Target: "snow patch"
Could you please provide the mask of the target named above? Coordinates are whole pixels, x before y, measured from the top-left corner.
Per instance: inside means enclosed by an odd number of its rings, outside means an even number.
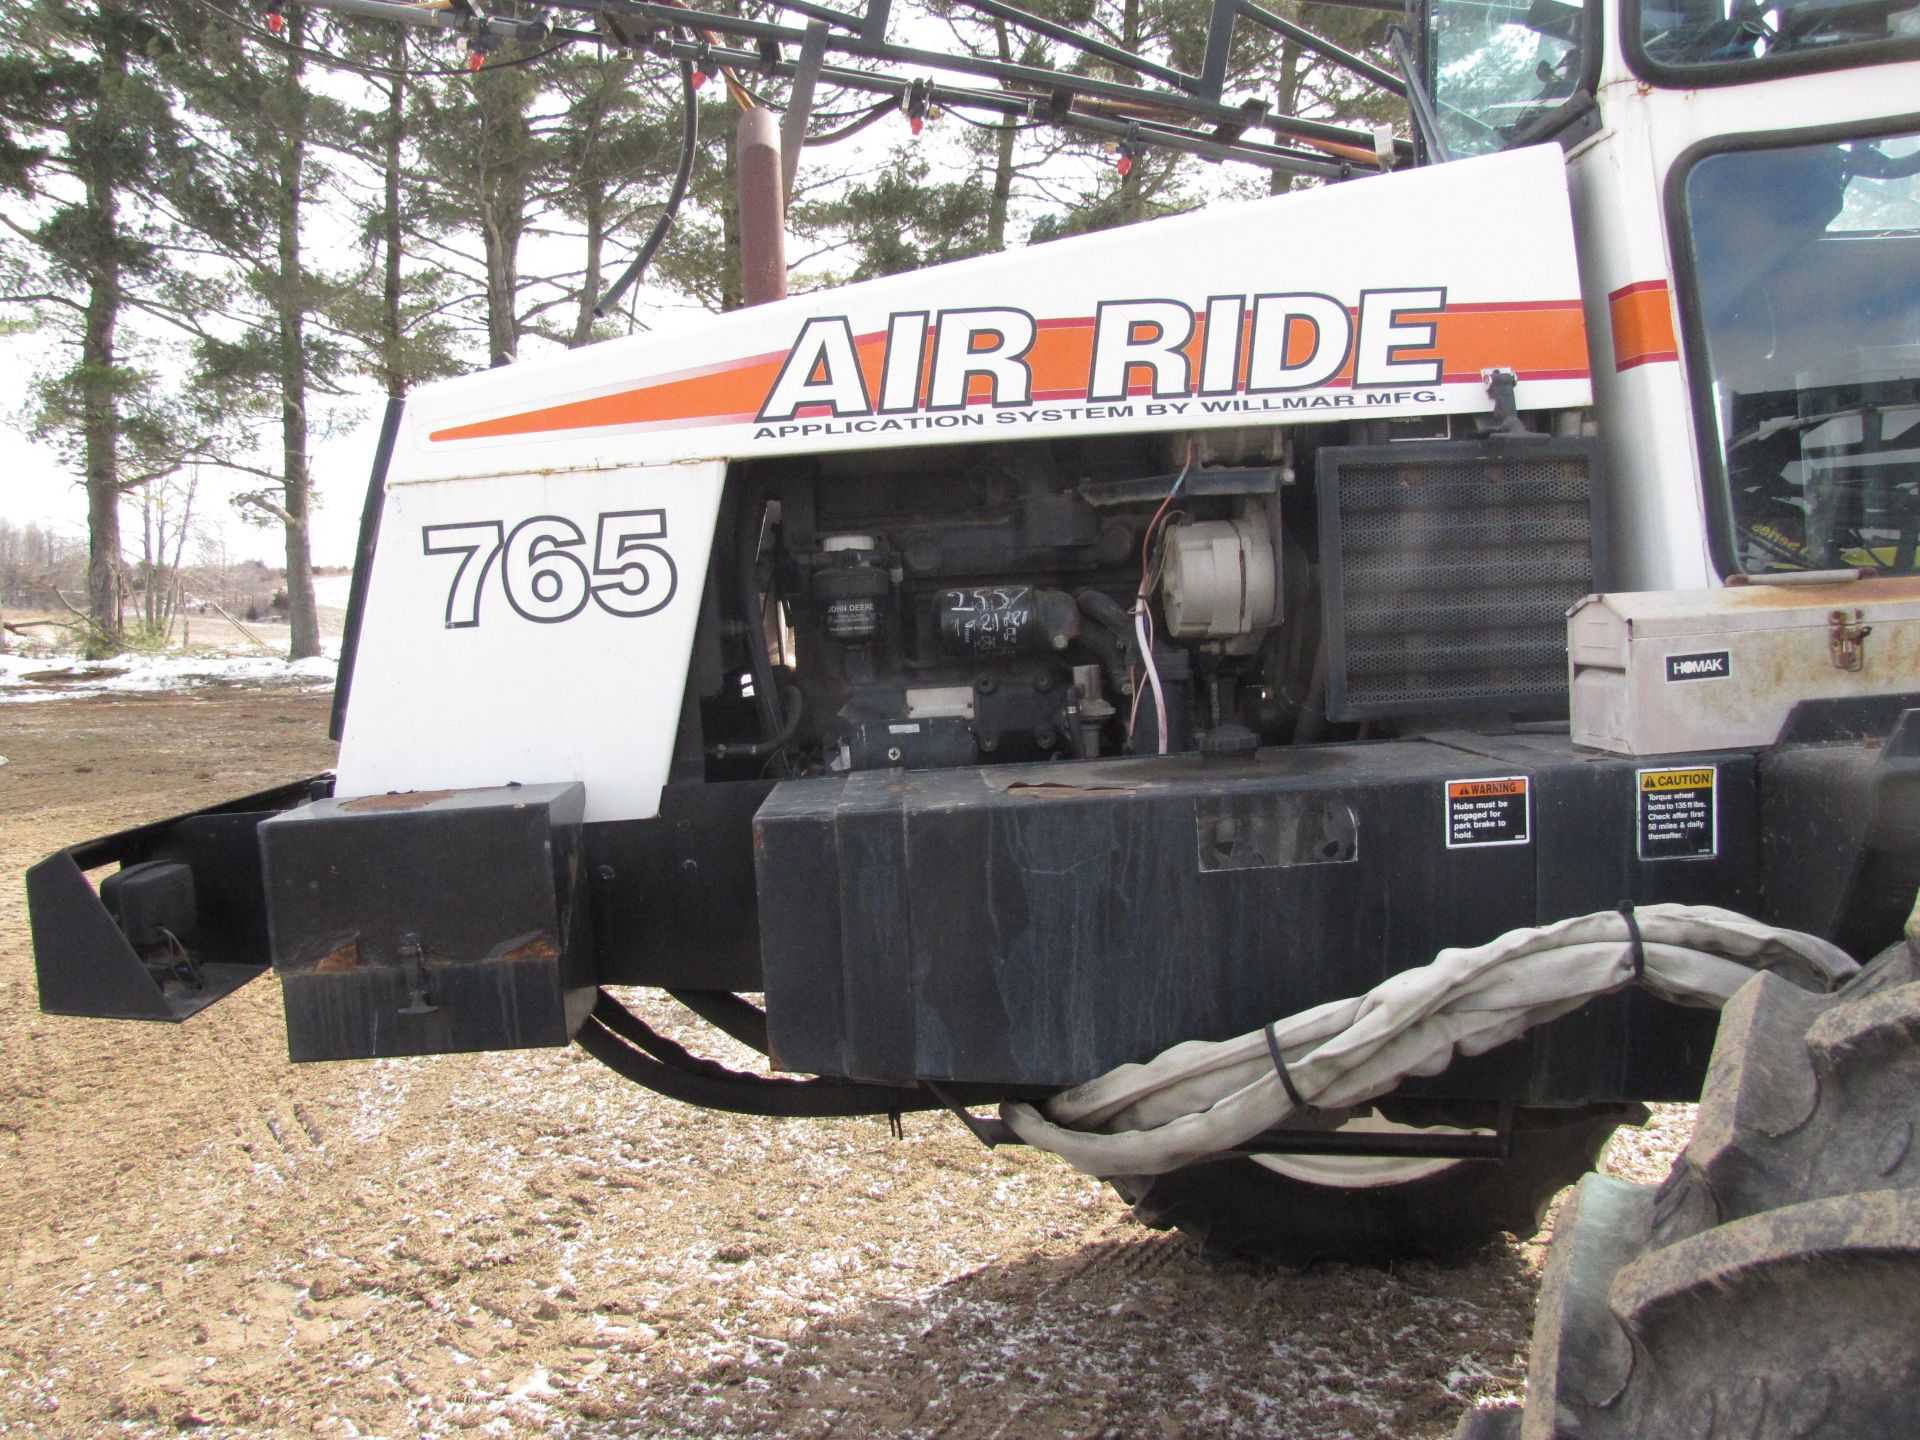
[[[127,655],[104,661],[89,661],[76,654],[0,654],[0,703],[55,699],[97,694],[180,692],[208,686],[324,690],[332,688],[338,663],[339,640],[326,640],[321,656],[295,662],[276,656],[203,654],[197,655]]]

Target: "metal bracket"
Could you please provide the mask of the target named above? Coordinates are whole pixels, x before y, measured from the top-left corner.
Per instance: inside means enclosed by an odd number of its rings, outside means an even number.
[[[1830,657],[1835,668],[1847,672],[1861,672],[1864,667],[1864,642],[1872,632],[1871,626],[1860,623],[1864,617],[1863,611],[1857,608],[1830,611],[1828,640]]]
[[[1497,436],[1513,437],[1533,435],[1519,416],[1515,401],[1517,374],[1511,369],[1496,368],[1484,372],[1484,381],[1494,408],[1492,421],[1479,425],[1479,433],[1483,436]]]

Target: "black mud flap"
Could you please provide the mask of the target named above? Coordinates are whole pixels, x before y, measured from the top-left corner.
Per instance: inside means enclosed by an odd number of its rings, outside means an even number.
[[[332,775],[323,774],[159,822],[101,837],[55,853],[28,870],[26,880],[41,1010],[49,1013],[120,1019],[180,1021],[224,997],[267,969],[268,928],[257,834],[259,823],[273,815],[332,793]],[[150,909],[134,932],[144,942],[137,947],[84,872],[118,864],[122,877],[140,865],[164,880],[186,871],[192,883],[167,885],[164,909]],[[124,882],[120,887],[122,907],[134,898],[134,891]]]

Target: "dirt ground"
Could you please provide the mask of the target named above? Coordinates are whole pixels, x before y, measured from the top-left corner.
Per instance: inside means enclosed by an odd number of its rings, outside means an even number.
[[[180,1028],[45,1017],[36,1010],[21,871],[59,845],[326,767],[325,696],[211,690],[190,695],[103,697],[0,706],[0,1034],[0,1433],[31,1435],[383,1436],[1148,1437],[1444,1437],[1474,1399],[1515,1393],[1544,1240],[1498,1245],[1470,1265],[1274,1272],[1202,1261],[1179,1238],[1139,1228],[1104,1187],[1039,1154],[978,1148],[950,1118],[908,1117],[903,1141],[878,1122],[774,1122],[698,1113],[631,1087],[576,1050],[293,1067],[286,1062],[277,987],[260,980]],[[1615,1166],[1650,1179],[1685,1136],[1685,1110],[1615,1146]]]

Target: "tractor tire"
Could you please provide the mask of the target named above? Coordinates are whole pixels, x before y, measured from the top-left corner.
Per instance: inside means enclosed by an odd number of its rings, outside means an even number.
[[[1457,1437],[1516,1435],[1526,1440],[1631,1440],[1672,1436],[1753,1440],[1875,1440],[1913,1435],[1920,1400],[1920,1148],[1914,1144],[1920,1103],[1920,923],[1834,995],[1814,995],[1765,974],[1744,985],[1725,1009],[1692,1141],[1659,1187],[1589,1176],[1561,1215],[1542,1281],[1524,1409],[1469,1414]]]
[[[1306,1183],[1241,1157],[1203,1163],[1160,1175],[1114,1177],[1111,1182],[1140,1221],[1156,1229],[1177,1229],[1209,1253],[1296,1266],[1329,1259],[1374,1264],[1406,1259],[1454,1260],[1471,1253],[1505,1231],[1525,1239],[1535,1233],[1552,1198],[1593,1168],[1614,1130],[1623,1123],[1642,1124],[1646,1112],[1638,1106],[1594,1106],[1571,1112],[1521,1111],[1504,1160],[1459,1160],[1436,1173],[1402,1183],[1359,1188]]]

